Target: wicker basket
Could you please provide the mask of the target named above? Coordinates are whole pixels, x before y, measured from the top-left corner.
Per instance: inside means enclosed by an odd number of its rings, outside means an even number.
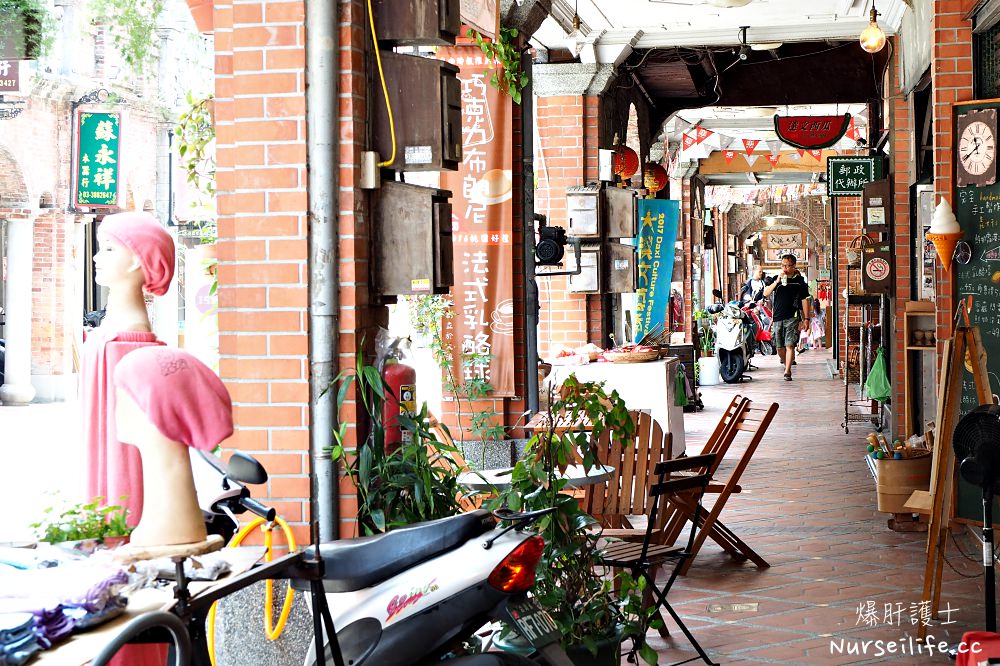
[[[655,350],[640,352],[614,352],[612,351],[604,352],[605,359],[614,363],[640,363],[655,360],[659,358],[660,352],[657,348]]]

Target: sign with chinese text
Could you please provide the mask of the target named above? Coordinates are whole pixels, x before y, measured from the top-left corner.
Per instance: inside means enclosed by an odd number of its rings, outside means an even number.
[[[851,117],[849,113],[842,116],[774,116],[774,124],[776,133],[783,142],[796,148],[810,150],[826,148],[834,145],[842,138],[850,125]]]
[[[674,200],[640,199],[638,203],[639,231],[637,237],[638,263],[638,273],[636,293],[636,326],[635,339],[639,339],[657,324],[666,326],[679,218],[679,202]]]
[[[459,385],[476,376],[486,379],[492,387],[492,397],[514,396],[514,343],[512,203],[512,159],[511,100],[490,85],[489,62],[479,47],[440,48],[437,57],[459,67],[462,101],[463,160],[457,172],[441,172],[441,187],[452,191],[454,267],[455,282],[452,291],[454,316],[446,320],[444,334],[453,351],[453,373]],[[465,362],[489,357],[488,365]]]
[[[865,185],[882,177],[881,157],[829,157],[827,161],[827,187],[829,196],[861,196]]]
[[[76,205],[94,207],[119,207],[119,192],[121,113],[77,111],[77,150],[73,169],[75,185],[73,201]]]
[[[16,93],[20,91],[19,60],[0,59],[0,93]]]

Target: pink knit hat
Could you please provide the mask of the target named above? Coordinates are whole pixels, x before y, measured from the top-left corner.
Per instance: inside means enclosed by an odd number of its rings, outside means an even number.
[[[166,293],[174,274],[175,256],[174,242],[170,236],[151,214],[143,212],[126,212],[106,216],[100,224],[99,231],[123,245],[135,254],[141,264],[145,277],[144,290],[156,296],[160,296]]]
[[[114,373],[114,381],[117,388],[126,391],[163,435],[172,440],[203,450],[211,450],[233,433],[232,408],[230,397],[223,383],[215,373],[190,353],[176,348],[161,346],[146,346],[128,353],[117,363]]]

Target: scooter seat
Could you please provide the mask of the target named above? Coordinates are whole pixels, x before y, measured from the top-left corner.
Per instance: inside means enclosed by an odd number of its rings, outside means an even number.
[[[354,591],[375,585],[414,565],[455,548],[473,538],[491,531],[498,522],[488,510],[476,510],[455,516],[399,528],[385,534],[320,544],[319,551],[324,563],[324,587],[327,592],[338,593]],[[294,589],[308,589],[309,583],[305,580],[292,580]]]

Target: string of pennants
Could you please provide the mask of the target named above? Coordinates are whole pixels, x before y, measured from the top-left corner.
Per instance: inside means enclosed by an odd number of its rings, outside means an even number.
[[[707,159],[714,151],[721,151],[727,164],[740,157],[752,168],[761,157],[774,167],[783,156],[794,161],[806,159],[822,160],[822,149],[808,150],[791,146],[778,139],[750,138],[737,138],[699,126],[693,126],[678,117],[677,123],[688,127],[679,131],[681,136],[680,159],[685,160]],[[863,132],[856,122],[856,118],[851,118],[846,131],[839,141],[828,148],[836,150],[848,150],[856,148],[858,139],[862,138]],[[857,120],[862,120],[863,116],[858,115]],[[759,148],[764,154],[756,152]]]

